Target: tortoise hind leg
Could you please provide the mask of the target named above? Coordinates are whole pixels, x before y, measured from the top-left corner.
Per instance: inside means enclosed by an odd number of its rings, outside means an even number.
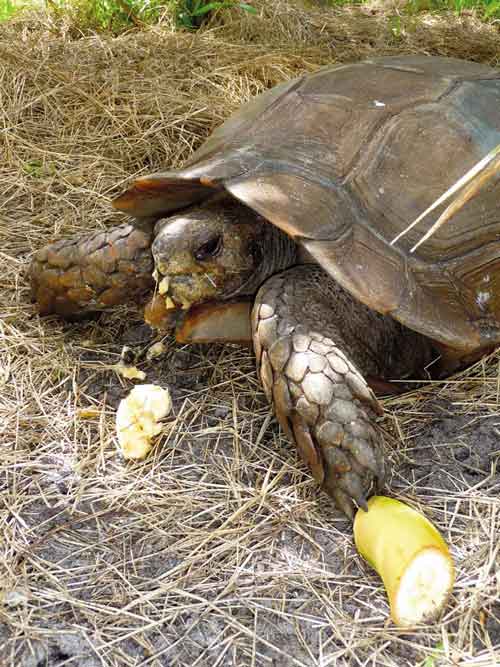
[[[39,250],[32,261],[29,271],[33,298],[37,303],[41,315],[53,313],[64,316],[82,315],[124,303],[138,302],[146,292],[153,289],[154,283],[152,276],[153,260],[151,251],[152,225],[142,228],[127,223],[103,232],[96,232],[80,238],[58,241]]]
[[[268,399],[272,402],[280,424],[296,446],[317,481],[346,515],[353,517],[356,504],[365,508],[367,493],[383,484],[385,476],[381,434],[374,421],[375,416],[382,413],[382,408],[364,378],[368,374],[383,378],[383,369],[391,373],[396,370],[403,376],[412,372],[427,359],[430,349],[424,338],[406,329],[390,318],[379,315],[359,303],[317,266],[297,266],[273,277],[264,284],[257,296],[252,315],[252,328],[259,372]]]

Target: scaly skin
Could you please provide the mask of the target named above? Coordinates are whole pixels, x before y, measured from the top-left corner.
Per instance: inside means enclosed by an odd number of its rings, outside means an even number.
[[[80,315],[124,303],[140,303],[145,294],[153,290],[153,260],[151,250],[153,225],[140,227],[124,224],[103,232],[96,232],[84,237],[59,241],[43,248],[36,253],[29,271],[33,297],[37,301],[40,313],[45,315],[53,313],[64,316]]]
[[[431,346],[424,338],[400,325],[390,318],[375,313],[355,300],[319,267],[303,265],[285,271],[269,279],[257,294],[252,315],[253,336],[259,374],[268,399],[272,403],[279,422],[309,467],[315,479],[332,498],[341,510],[352,519],[356,510],[353,501],[366,508],[366,495],[371,491],[381,489],[385,476],[381,434],[374,421],[374,416],[382,414],[382,408],[363,376],[370,374],[388,377],[396,367],[407,373],[423,367],[432,355]]]

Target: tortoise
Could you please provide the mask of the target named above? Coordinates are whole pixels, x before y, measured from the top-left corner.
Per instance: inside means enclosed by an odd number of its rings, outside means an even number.
[[[352,517],[357,506],[366,507],[366,496],[384,483],[383,436],[376,417],[383,412],[377,394],[389,389],[393,381],[443,376],[491,351],[500,341],[500,179],[496,179],[413,254],[411,249],[424,227],[412,230],[394,245],[390,242],[447,187],[500,141],[500,72],[486,65],[442,57],[408,56],[376,58],[353,64],[332,65],[277,86],[253,99],[212,134],[182,169],[138,178],[113,204],[133,219],[111,230],[55,243],[36,253],[30,271],[33,292],[41,313],[80,314],[130,301],[145,303],[147,292],[153,295],[146,308],[146,320],[160,328],[173,328],[179,342],[253,341],[260,381],[280,423],[316,479],[342,512]]]

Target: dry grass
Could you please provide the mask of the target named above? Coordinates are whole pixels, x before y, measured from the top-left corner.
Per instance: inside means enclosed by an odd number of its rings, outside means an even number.
[[[494,64],[500,61],[499,29],[455,16],[394,19],[392,10],[305,12],[298,7],[278,0],[263,10],[263,18],[228,16],[225,24],[199,35],[173,34],[166,28],[121,36],[72,39],[70,29],[37,16],[3,28],[0,37],[0,193],[0,254],[3,264],[0,297],[1,552],[0,664],[9,667],[63,666],[102,667],[350,665],[491,667],[500,661],[499,544],[499,355],[494,355],[460,377],[387,402],[388,454],[393,462],[392,490],[425,510],[447,535],[457,564],[458,582],[442,624],[404,634],[386,622],[387,610],[381,584],[355,553],[349,526],[317,490],[274,424],[256,381],[251,354],[237,348],[170,349],[164,360],[142,365],[152,380],[172,385],[176,415],[146,463],[125,464],[115,448],[114,407],[130,386],[110,369],[125,342],[144,348],[144,331],[131,314],[115,313],[95,322],[70,326],[54,320],[39,320],[31,306],[23,272],[33,250],[59,236],[118,222],[108,200],[130,176],[163,166],[180,164],[217,124],[253,94],[280,81],[324,63],[383,53],[422,52],[460,56]]]

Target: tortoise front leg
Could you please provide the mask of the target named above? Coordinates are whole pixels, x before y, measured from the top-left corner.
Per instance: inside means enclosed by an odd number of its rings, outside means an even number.
[[[420,351],[414,352],[421,340],[418,334],[405,329],[392,319],[375,313],[357,302],[317,266],[297,266],[273,277],[264,284],[257,296],[252,315],[252,329],[259,373],[268,399],[272,402],[279,422],[309,466],[314,477],[345,514],[353,518],[356,505],[366,507],[366,495],[383,484],[385,475],[381,434],[373,418],[382,413],[382,407],[365,380],[366,375],[381,376],[383,367],[389,372],[406,364],[408,371],[428,355],[428,346],[424,343]]]
[[[41,249],[36,253],[29,270],[33,297],[42,315],[53,313],[64,316],[81,315],[125,303],[140,302],[145,293],[153,289],[154,283],[152,276],[153,264],[151,245],[153,224],[138,226],[126,223],[106,231],[94,232],[85,236],[58,241]]]

